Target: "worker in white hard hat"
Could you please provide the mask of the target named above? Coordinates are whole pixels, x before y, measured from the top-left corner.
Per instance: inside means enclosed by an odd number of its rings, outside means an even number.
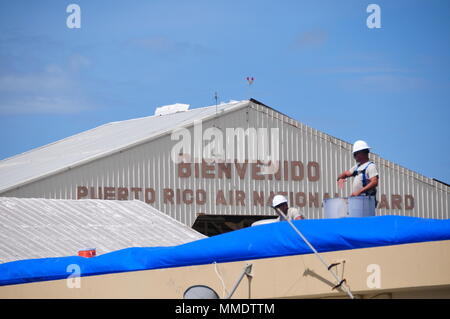
[[[272,207],[275,209],[279,209],[286,215],[289,220],[295,220],[304,219],[304,216],[300,214],[299,210],[296,208],[291,207],[290,209],[288,206],[288,202],[286,198],[282,195],[275,195],[272,202]],[[282,216],[278,217],[279,222],[285,219]]]
[[[305,219],[303,215],[301,215],[297,208],[292,208],[294,207],[289,208],[287,202],[288,202],[286,198],[282,195],[275,195],[273,198],[272,203],[272,207],[275,209],[280,209],[286,217],[290,220],[294,220]],[[278,218],[274,219],[267,219],[259,220],[253,223],[252,226],[256,226],[260,225],[274,222],[283,221],[284,219],[281,215],[281,214],[277,212]]]
[[[353,144],[353,150],[352,150],[354,158],[357,164],[348,170],[345,171],[338,176],[338,182],[340,183],[349,177],[354,177],[351,197],[352,196],[376,196],[376,194],[379,178],[378,170],[376,164],[369,160],[370,147],[365,141],[359,140]]]

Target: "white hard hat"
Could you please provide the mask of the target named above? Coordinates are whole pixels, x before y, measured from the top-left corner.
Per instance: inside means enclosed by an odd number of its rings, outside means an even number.
[[[352,152],[354,153],[363,150],[372,148],[366,143],[366,142],[362,140],[357,140],[353,145],[353,150]]]
[[[287,199],[282,195],[275,195],[273,199],[272,206],[272,207],[276,207],[281,204],[283,203],[287,203]]]

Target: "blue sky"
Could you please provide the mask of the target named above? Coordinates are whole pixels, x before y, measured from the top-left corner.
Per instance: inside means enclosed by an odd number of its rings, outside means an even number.
[[[445,0],[409,1],[312,0],[308,1],[223,0],[159,1],[145,0],[123,1],[101,0],[49,1],[0,0],[0,160],[108,122],[152,115],[156,107],[179,102],[190,104],[192,108],[214,104],[214,91],[218,92],[220,101],[239,100],[253,97],[308,125],[349,142],[366,139],[378,155],[427,176],[450,183],[449,119],[450,111],[450,2]],[[66,7],[73,2],[81,7],[81,29],[68,29]],[[381,7],[381,29],[368,29],[366,7],[373,2]],[[246,76],[254,76],[255,82],[249,89]]]

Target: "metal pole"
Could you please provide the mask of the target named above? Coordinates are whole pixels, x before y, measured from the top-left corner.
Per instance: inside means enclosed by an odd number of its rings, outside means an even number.
[[[338,286],[342,281],[342,287],[343,285],[345,291],[349,296],[351,299],[355,299],[350,290],[342,280],[330,269],[330,266],[322,257],[317,251],[297,228],[287,217],[279,208],[275,208],[278,214],[284,218],[296,232],[303,240],[309,247],[319,259],[322,263],[333,276],[337,282]]]
[[[244,276],[244,275],[251,276],[250,273],[251,273],[252,265],[253,264],[247,264],[243,270],[240,276],[234,285],[230,292],[225,298],[225,299],[229,299],[232,296],[242,280]]]

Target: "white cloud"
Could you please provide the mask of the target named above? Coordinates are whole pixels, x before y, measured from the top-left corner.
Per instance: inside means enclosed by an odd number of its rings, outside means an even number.
[[[8,74],[0,76],[0,92],[16,92],[20,93],[49,91],[52,90],[63,90],[67,89],[70,85],[70,81],[65,74],[61,73],[56,73],[42,72],[44,73],[26,74]]]
[[[334,67],[323,67],[306,69],[303,71],[316,74],[364,74],[364,73],[368,74],[391,73],[407,73],[411,71],[403,69],[389,67],[383,66],[365,66],[362,65],[358,66]]]
[[[431,86],[431,81],[419,75],[418,71],[411,69],[394,67],[385,64],[381,65],[368,65],[358,64],[360,65],[329,67],[319,67],[304,69],[302,73],[340,77],[339,82],[342,88],[350,90],[364,90],[389,92],[410,90],[423,89]]]
[[[344,89],[353,90],[364,90],[376,92],[388,92],[411,91],[426,89],[432,86],[431,82],[423,77],[394,74],[370,74],[368,75],[359,76],[351,79],[344,79],[341,81],[341,85]]]
[[[159,36],[156,36],[152,37],[140,38],[130,41],[134,44],[141,47],[160,52],[164,52],[176,50],[179,46],[176,42],[166,37]]]
[[[328,39],[328,32],[325,31],[320,29],[316,29],[314,30],[306,31],[299,33],[297,37],[294,41],[294,45],[295,47],[304,48],[313,48],[320,47],[324,45]]]
[[[19,97],[12,99],[8,99],[0,102],[0,114],[6,115],[11,114],[55,114],[76,113],[81,111],[87,109],[87,105],[71,97],[57,96],[26,96],[24,97]]]
[[[135,38],[130,40],[129,43],[132,45],[149,50],[155,53],[162,54],[183,54],[187,53],[202,54],[210,54],[214,52],[214,50],[205,46],[201,44],[187,41],[177,41],[165,36],[149,36],[147,37]]]
[[[90,67],[92,65],[92,61],[88,58],[82,55],[78,54],[75,54],[69,57],[69,65],[72,71],[79,71],[84,68]]]
[[[77,78],[78,72],[83,68],[91,65],[90,60],[80,55],[74,55],[69,58],[67,65],[64,68],[58,65],[51,64],[46,66],[43,71],[31,73],[16,73],[11,72],[4,74],[0,74],[0,114],[26,114],[49,113],[53,114],[70,113],[76,113],[87,109],[86,98],[85,100],[82,88]]]
[[[412,76],[406,76],[395,74],[387,74],[383,75],[377,75],[363,76],[357,80],[361,86],[369,88],[378,88],[386,90],[413,90],[423,88],[428,85],[428,81],[423,78]]]

